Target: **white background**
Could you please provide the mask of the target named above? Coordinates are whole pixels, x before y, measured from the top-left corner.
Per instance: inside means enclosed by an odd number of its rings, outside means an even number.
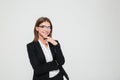
[[[33,33],[33,29],[36,21],[39,17],[44,16],[50,18],[53,24],[54,29],[53,30],[53,38],[59,40],[63,52],[66,60],[66,62],[63,67],[64,67],[70,78],[70,80],[120,80],[120,1],[118,0],[0,0],[0,80],[32,80],[33,71],[29,61],[26,49],[26,44],[32,41],[34,36]]]

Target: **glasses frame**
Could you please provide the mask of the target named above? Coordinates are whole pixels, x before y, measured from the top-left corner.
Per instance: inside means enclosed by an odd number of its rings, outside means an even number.
[[[50,29],[51,29],[51,26],[47,26],[43,25],[41,26],[37,26],[43,29],[45,28]]]

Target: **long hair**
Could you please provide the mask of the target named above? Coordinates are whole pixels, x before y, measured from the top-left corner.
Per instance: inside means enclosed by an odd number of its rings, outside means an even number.
[[[34,42],[38,41],[39,35],[37,30],[36,32],[36,27],[39,27],[40,24],[47,21],[48,22],[50,23],[51,31],[49,35],[48,36],[52,37],[52,24],[49,18],[45,17],[42,17],[38,18],[38,20],[36,22],[34,29],[34,41],[33,39]]]

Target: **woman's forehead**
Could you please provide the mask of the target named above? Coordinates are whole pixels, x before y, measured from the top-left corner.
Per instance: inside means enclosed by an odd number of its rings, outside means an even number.
[[[43,25],[50,26],[50,23],[46,21],[44,22],[43,22],[39,25]]]

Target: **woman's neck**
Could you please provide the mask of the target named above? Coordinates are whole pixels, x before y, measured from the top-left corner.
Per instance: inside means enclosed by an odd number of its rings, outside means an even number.
[[[41,36],[40,35],[38,39],[43,43],[41,44],[43,44],[47,47],[48,46],[47,41],[46,39]]]

